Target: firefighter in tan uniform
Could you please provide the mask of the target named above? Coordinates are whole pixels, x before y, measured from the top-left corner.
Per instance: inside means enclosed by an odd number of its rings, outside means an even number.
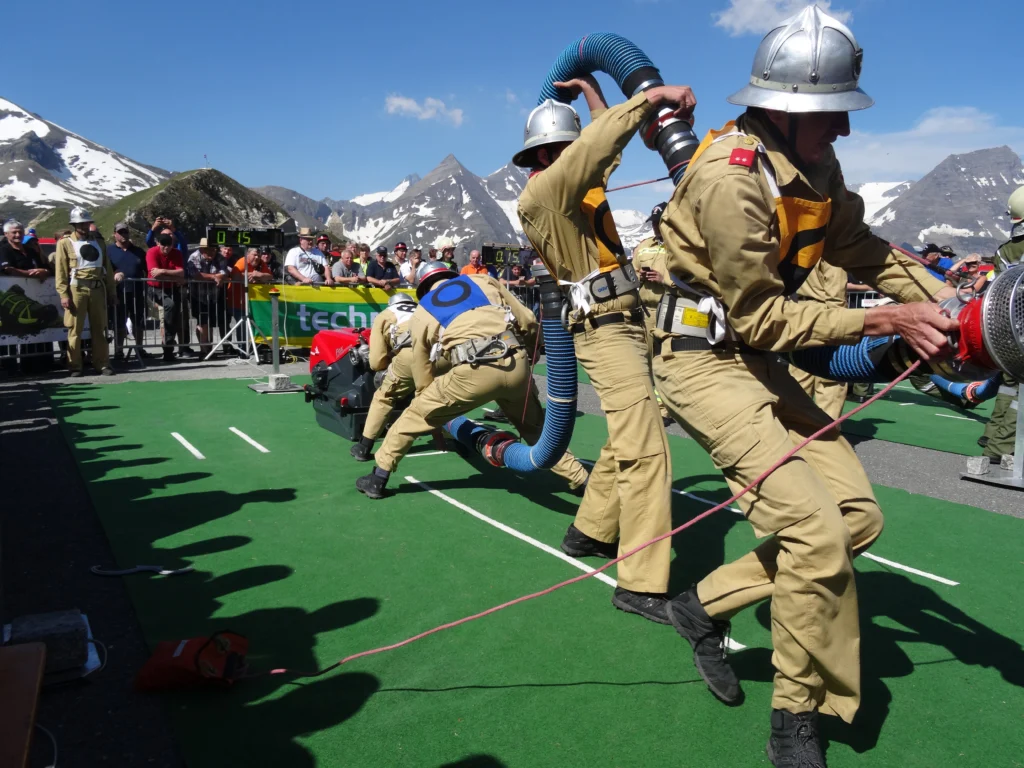
[[[834,308],[846,308],[847,271],[821,259],[796,293],[796,301],[815,301]],[[846,398],[848,386],[845,382],[839,382],[813,375],[791,365],[789,369],[790,373],[800,386],[833,421],[841,416]]]
[[[993,411],[979,444],[984,448],[984,454],[993,463],[1000,463],[1002,455],[1015,453],[1017,415],[1020,405],[1018,401],[1018,382],[1006,374],[1002,374],[999,390],[995,400]],[[1011,225],[1011,239],[997,249],[994,260],[995,274],[1010,269],[1019,269],[1024,259],[1024,187],[1020,187],[1011,194],[1008,203],[1008,213]]]
[[[652,347],[656,325],[656,317],[658,306],[665,291],[665,283],[669,278],[665,258],[666,254],[660,230],[660,222],[666,203],[660,203],[655,205],[647,221],[652,224],[653,234],[639,243],[633,251],[632,264],[640,282],[639,297],[645,311],[645,323],[647,327],[649,350],[653,353]],[[660,396],[655,392],[660,414],[666,427],[674,422]]]
[[[412,341],[409,329],[409,323],[416,306],[415,300],[407,294],[399,293],[389,298],[388,307],[374,318],[369,345],[369,365],[373,371],[385,371],[382,383],[374,393],[360,439],[350,450],[351,455],[359,461],[370,461],[374,441],[380,438],[387,420],[397,405],[411,397],[415,392],[415,384],[412,374]]]
[[[376,466],[370,474],[356,480],[356,488],[372,499],[382,498],[386,482],[417,437],[431,433],[449,421],[493,400],[501,407],[527,444],[534,444],[542,431],[544,412],[533,385],[528,386],[532,375],[527,350],[539,329],[535,316],[495,279],[484,275],[459,275],[440,263],[425,270],[416,289],[419,303],[409,323],[413,346],[411,366],[416,392],[413,401],[391,427],[375,456]],[[588,473],[568,450],[550,470],[568,481],[572,490],[587,485]],[[435,371],[447,368],[447,372],[435,378]]]
[[[65,312],[65,325],[68,329],[68,349],[70,376],[77,377],[82,375],[82,335],[88,318],[93,366],[103,375],[115,375],[109,363],[109,351],[105,333],[107,322],[107,307],[116,301],[116,287],[113,269],[106,254],[106,246],[98,232],[90,232],[89,226],[93,221],[89,212],[76,206],[70,213],[70,222],[75,231],[59,240],[55,254],[55,279],[56,289]]]
[[[556,86],[567,88],[574,97],[585,94],[593,122],[581,133],[579,117],[571,107],[548,99],[527,118],[524,147],[512,159],[516,165],[533,170],[519,201],[518,213],[526,235],[554,277],[568,286],[569,318],[577,358],[589,376],[606,415],[609,436],[593,468],[585,497],[560,547],[569,555],[615,557],[671,529],[671,479],[669,450],[650,375],[647,335],[638,293],[639,281],[620,244],[604,189],[625,145],[661,104],[681,105],[677,111],[688,116],[696,101],[688,87],[663,86],[646,91],[608,110],[596,82],[590,76]],[[671,545],[667,539],[619,563],[613,605],[660,623],[668,623],[665,612]]]
[[[850,132],[848,111],[869,107],[873,101],[857,87],[862,53],[849,29],[813,5],[769,32],[756,53],[750,85],[728,99],[749,109],[721,131],[712,131],[699,147],[661,220],[670,271],[684,283],[668,333],[660,330],[654,363],[655,381],[669,408],[712,458],[734,492],[755,481],[799,441],[830,423],[773,353],[807,347],[856,343],[863,337],[899,333],[926,360],[949,354],[947,335],[958,327],[930,301],[953,292],[871,233],[863,221],[864,201],[846,189],[831,143]],[[818,711],[852,721],[860,702],[860,635],[852,558],[879,537],[884,522],[865,472],[847,441],[836,430],[814,442],[767,477],[739,503],[759,538],[769,537],[751,553],[719,568],[670,603],[666,612],[679,633],[693,646],[695,664],[714,695],[732,705],[742,699],[738,681],[723,652],[730,618],[741,609],[770,598],[774,683],[768,757],[775,766],[825,767],[819,736]],[[821,258],[906,304],[854,311],[790,298]],[[685,311],[705,313],[705,322],[686,322]]]

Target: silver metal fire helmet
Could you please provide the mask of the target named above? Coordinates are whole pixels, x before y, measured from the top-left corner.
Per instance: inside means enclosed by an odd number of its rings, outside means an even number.
[[[729,103],[791,113],[862,111],[875,103],[859,86],[863,53],[849,28],[814,5],[810,5],[798,14],[782,23],[766,35],[756,52],[749,84],[728,98]]]
[[[526,122],[523,147],[513,158],[513,164],[522,167],[532,167],[534,151],[541,146],[574,141],[581,135],[581,123],[578,113],[570,106],[548,98],[530,113]]]

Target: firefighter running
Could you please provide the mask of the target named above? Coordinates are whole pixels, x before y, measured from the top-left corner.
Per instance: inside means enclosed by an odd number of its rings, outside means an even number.
[[[850,132],[849,111],[867,108],[874,102],[858,87],[862,52],[848,28],[813,5],[769,32],[757,50],[749,84],[728,101],[748,108],[741,117],[705,137],[661,219],[669,269],[681,282],[668,332],[659,330],[653,367],[659,392],[684,427],[709,454],[735,493],[756,479],[798,442],[831,423],[772,353],[802,348],[855,343],[863,337],[900,334],[925,361],[949,354],[947,335],[959,327],[930,301],[955,292],[872,234],[864,222],[864,201],[846,189],[831,143]],[[748,555],[720,567],[670,603],[667,611],[675,628],[693,647],[695,665],[713,693],[729,705],[742,698],[738,680],[723,651],[730,618],[744,608],[770,598],[774,678],[768,757],[775,766],[824,767],[818,711],[852,721],[861,701],[858,609],[852,560],[882,534],[883,518],[866,475],[849,443],[836,430],[810,444],[739,501],[758,538],[768,538]],[[821,258],[904,304],[858,311],[790,298]]]
[[[518,215],[529,241],[555,278],[569,286],[570,324],[577,358],[589,376],[607,418],[609,436],[598,457],[576,518],[563,539],[561,550],[572,556],[615,557],[671,530],[671,471],[669,449],[650,374],[647,334],[638,292],[639,281],[621,246],[605,193],[609,176],[618,165],[621,153],[643,122],[663,104],[678,105],[679,114],[689,117],[696,102],[689,87],[658,86],[608,110],[596,80],[588,76],[568,83],[554,83],[576,96],[585,95],[593,122],[582,132],[578,115],[571,107],[548,99],[527,117],[524,146],[512,159],[515,164],[533,171],[519,200]],[[672,542],[666,539],[619,563],[612,605],[659,623],[668,623],[665,610]]]

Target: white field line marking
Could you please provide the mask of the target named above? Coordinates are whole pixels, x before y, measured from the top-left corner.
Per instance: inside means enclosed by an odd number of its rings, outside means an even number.
[[[427,451],[429,452],[412,453],[407,455],[405,458],[412,458],[430,456],[447,454],[447,451]]]
[[[196,458],[203,461],[206,457],[192,445],[180,434],[176,432],[172,432],[171,435],[182,445]]]
[[[571,565],[585,572],[592,573],[595,569],[564,553],[489,517],[420,481],[411,476],[406,476],[404,480],[418,485],[432,494],[474,517]],[[616,587],[616,581],[604,573],[598,573],[593,577],[612,587]],[[741,650],[747,647],[728,637],[728,645],[731,650]]]
[[[958,586],[959,582],[954,581],[880,557],[869,552],[864,552],[861,556],[890,566],[894,568],[918,575],[951,586]],[[717,506],[718,502],[690,493],[673,488],[672,492],[695,500],[710,506]],[[730,511],[743,515],[742,511],[735,507],[725,507]],[[579,460],[585,464],[594,464],[586,460]]]
[[[951,586],[958,586],[959,582],[953,581],[940,576],[923,571],[880,557],[869,552],[864,552],[860,556],[889,566],[901,570]]]
[[[944,414],[934,414],[938,417],[949,418],[954,419],[971,421],[975,421],[975,420],[967,417],[963,417],[959,416]]]
[[[914,403],[904,403],[900,404],[900,407],[912,406],[917,405]]]
[[[247,435],[236,428],[232,426],[229,430],[257,449],[262,453],[269,453],[270,451]]]

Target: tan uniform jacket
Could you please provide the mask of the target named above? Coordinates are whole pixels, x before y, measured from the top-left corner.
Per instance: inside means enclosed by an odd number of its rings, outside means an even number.
[[[88,239],[79,237],[76,231],[60,239],[56,246],[55,257],[55,282],[58,295],[62,298],[71,298],[71,280],[72,270],[77,266],[77,256],[71,242]],[[102,255],[104,266],[102,272],[94,268],[83,269],[76,272],[76,277],[84,279],[102,279],[106,284],[108,298],[115,296],[116,287],[113,268],[106,254],[106,244],[102,237],[98,235],[93,240],[98,242]]]
[[[652,236],[640,242],[634,251],[633,258],[634,268],[639,275],[642,269],[650,269],[658,272],[661,276],[663,281],[668,279],[668,274],[666,259],[667,253],[665,247]],[[666,287],[664,282],[641,281],[640,300],[652,316],[647,319],[652,320]]]
[[[776,205],[759,157],[751,167],[729,163],[733,149],[751,150],[764,143],[782,194],[818,202],[831,197],[832,210],[824,245],[824,259],[901,302],[927,301],[944,286],[920,265],[890,248],[885,241],[873,235],[863,220],[863,199],[846,189],[840,166],[832,150],[805,176],[787,157],[787,149],[773,142],[772,134],[753,117],[744,114],[737,121],[737,128],[749,136],[732,136],[710,146],[689,168],[662,216],[661,229],[668,252],[668,267],[675,275],[721,300],[730,326],[750,347],[775,351],[858,342],[862,336],[865,311],[833,307],[815,302],[794,302],[786,294],[779,271],[780,243]]]
[[[434,380],[435,365],[429,360],[434,344],[440,342],[443,353],[460,343],[474,339],[483,339],[498,335],[509,329],[508,312],[512,315],[512,326],[529,348],[537,331],[537,321],[532,312],[494,278],[484,275],[467,276],[477,284],[491,304],[473,309],[458,316],[443,331],[440,323],[422,306],[418,306],[410,321],[413,350],[412,372],[418,394]]]
[[[626,102],[606,110],[594,110],[592,123],[584,129],[580,137],[565,149],[555,163],[529,179],[519,200],[518,214],[527,237],[558,280],[577,282],[599,267],[599,251],[593,227],[580,207],[590,189],[604,187],[618,163],[623,150],[645,119],[654,109],[642,93]],[[593,310],[598,314],[636,307],[636,297],[628,295],[600,303]],[[607,210],[605,223],[611,222],[611,211]]]
[[[820,302],[828,306],[843,308],[847,307],[846,295],[847,276],[845,270],[828,263],[823,259],[817,265],[797,291],[798,297]]]
[[[385,370],[391,363],[395,355],[392,345],[392,330],[396,325],[397,318],[392,308],[385,308],[375,319],[372,327],[369,345],[369,364],[372,370],[377,371]],[[402,336],[412,322],[410,317],[405,323],[397,324],[397,335]]]

